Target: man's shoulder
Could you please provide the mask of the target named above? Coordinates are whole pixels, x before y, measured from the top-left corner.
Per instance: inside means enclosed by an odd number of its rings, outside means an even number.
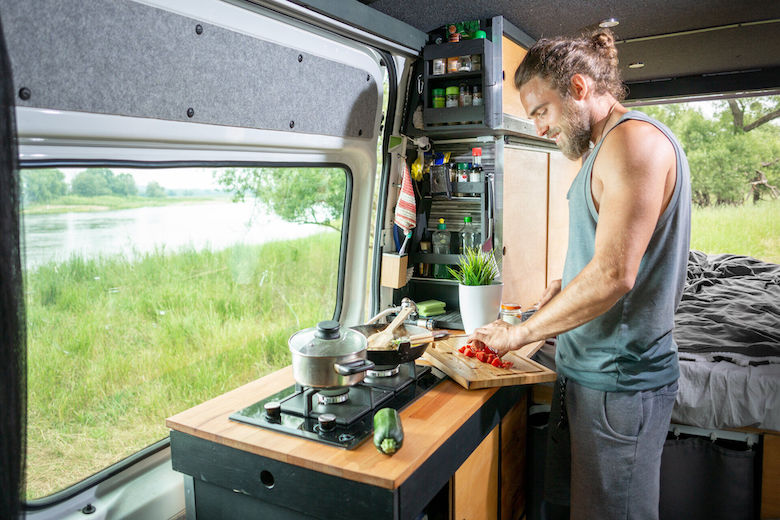
[[[638,160],[646,160],[650,158],[655,158],[659,155],[674,157],[674,149],[670,140],[663,131],[652,123],[641,119],[628,119],[615,126],[605,140],[603,144],[605,155],[618,160],[622,159],[632,162]]]

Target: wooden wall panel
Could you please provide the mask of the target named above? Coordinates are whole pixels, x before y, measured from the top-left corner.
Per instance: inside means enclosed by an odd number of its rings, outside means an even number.
[[[760,515],[761,519],[780,518],[780,435],[765,434],[763,449],[762,488],[761,511]]]
[[[515,86],[514,81],[514,75],[518,66],[528,51],[505,36],[502,36],[502,68],[504,75],[502,93],[503,112],[519,117],[528,118],[520,100],[519,91]]]
[[[546,286],[547,212],[547,189],[548,153],[516,148],[506,146],[504,154],[503,219],[503,241],[505,248],[505,255],[503,259],[503,273],[504,287],[503,302],[519,302],[525,310],[530,308],[539,300]]]
[[[456,472],[452,479],[453,489],[453,499],[452,518],[456,520],[468,520],[495,519],[498,515],[499,425],[492,431],[472,453]]]
[[[555,151],[550,154],[548,221],[548,251],[546,285],[553,280],[561,278],[565,260],[568,238],[568,203],[566,196],[570,185],[579,170],[581,164],[581,160],[573,161],[569,160],[561,152]]]
[[[526,506],[525,490],[526,486],[525,477],[526,460],[527,400],[523,399],[515,405],[501,421],[501,520],[518,520],[523,517]]]

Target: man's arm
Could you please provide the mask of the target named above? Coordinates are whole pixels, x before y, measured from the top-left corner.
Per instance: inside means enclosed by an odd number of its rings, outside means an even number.
[[[659,218],[668,201],[671,192],[668,188],[669,175],[674,179],[675,157],[671,144],[662,133],[647,123],[627,121],[613,130],[603,144],[594,166],[592,192],[599,211],[599,219],[596,231],[594,257],[572,281],[527,321],[511,328],[480,328],[471,337],[490,346],[501,355],[529,343],[551,337],[574,328],[604,313],[632,288],[643,256]]]

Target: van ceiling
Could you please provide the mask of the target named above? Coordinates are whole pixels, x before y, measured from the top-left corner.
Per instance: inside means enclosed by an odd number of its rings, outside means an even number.
[[[689,97],[749,91],[780,91],[780,1],[718,0],[645,0],[629,1],[607,0],[561,0],[553,3],[548,0],[360,0],[363,4],[404,22],[424,32],[429,32],[454,21],[490,18],[499,14],[533,39],[563,35],[574,35],[594,27],[604,19],[615,18],[621,23],[613,29],[617,38],[622,77],[630,89],[629,100],[637,101],[664,98]],[[629,63],[644,62],[643,68],[628,68]]]

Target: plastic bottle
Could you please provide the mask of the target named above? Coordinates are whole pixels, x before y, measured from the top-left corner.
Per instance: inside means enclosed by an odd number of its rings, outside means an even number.
[[[433,250],[434,254],[450,254],[450,233],[447,231],[444,219],[440,217],[437,230],[432,233]],[[447,279],[451,277],[447,269],[447,264],[435,264],[433,272],[435,278]]]
[[[477,232],[475,227],[472,223],[472,219],[469,215],[464,218],[464,224],[460,232],[460,253],[465,253],[467,248],[474,248],[479,246],[479,233]]]

